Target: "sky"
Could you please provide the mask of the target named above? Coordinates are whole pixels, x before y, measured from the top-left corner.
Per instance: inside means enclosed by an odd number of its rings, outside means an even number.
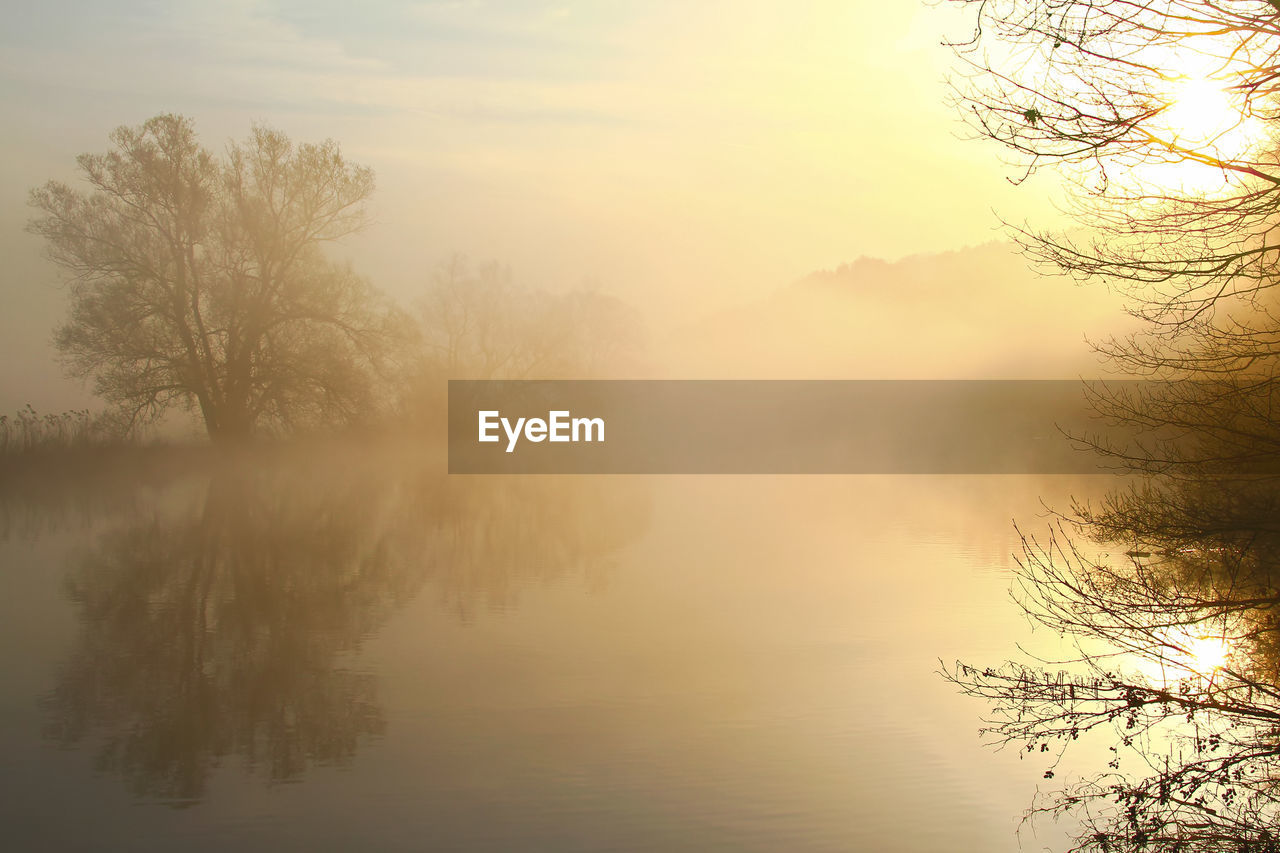
[[[942,40],[967,33],[965,16],[933,5],[842,0],[815,2],[671,2],[664,0],[371,3],[306,2],[51,2],[10,7],[0,31],[0,249],[9,260],[1,274],[0,403],[26,391],[45,411],[68,404],[77,393],[52,363],[49,335],[66,308],[66,297],[36,238],[24,232],[27,192],[49,179],[74,180],[76,154],[106,150],[109,130],[170,110],[192,116],[205,144],[216,150],[263,122],[304,141],[334,137],[349,158],[373,167],[378,179],[371,227],[340,249],[377,284],[408,305],[436,265],[454,253],[507,264],[522,283],[551,290],[589,285],[632,301],[661,324],[766,293],[811,273],[867,256],[890,259],[981,244],[1000,237],[999,219],[1051,221],[1053,186],[1035,181],[1017,188],[1005,180],[1014,173],[991,145],[969,140],[943,81],[952,59]]]

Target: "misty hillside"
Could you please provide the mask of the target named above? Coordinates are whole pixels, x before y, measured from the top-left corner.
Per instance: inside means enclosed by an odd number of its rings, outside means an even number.
[[[865,257],[831,270],[818,271],[778,290],[769,298],[712,314],[675,330],[660,356],[672,374],[690,377],[769,378],[1066,378],[1100,374],[1101,366],[1084,338],[1096,340],[1131,326],[1116,296],[1096,287],[1080,287],[1063,278],[1039,275],[1009,243],[993,243],[946,253],[913,255],[895,262]]]

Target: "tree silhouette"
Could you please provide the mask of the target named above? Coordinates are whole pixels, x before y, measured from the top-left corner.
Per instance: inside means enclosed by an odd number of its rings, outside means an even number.
[[[32,192],[31,203],[40,213],[28,228],[45,239],[50,258],[69,273],[72,296],[70,315],[55,337],[73,375],[94,378],[96,391],[116,407],[126,427],[154,417],[173,404],[199,410],[211,438],[241,438],[262,427],[286,430],[305,423],[348,422],[377,402],[372,379],[402,334],[403,320],[368,284],[345,265],[326,260],[321,246],[359,230],[365,222],[364,204],[374,187],[372,171],[344,160],[335,142],[295,145],[280,132],[260,127],[219,158],[198,143],[191,121],[178,115],[159,115],[137,128],[122,127],[111,133],[112,151],[77,158],[88,193],[54,181]]]
[[[1159,380],[1140,388],[1092,387],[1094,407],[1110,420],[1139,431],[1135,441],[1093,444],[1139,479],[1095,505],[1079,504],[1057,519],[1046,540],[1025,536],[1014,594],[1031,619],[1076,642],[1070,660],[1013,662],[992,669],[958,664],[946,674],[966,692],[989,701],[988,735],[1049,757],[1044,776],[1053,779],[1059,758],[1079,739],[1104,739],[1110,751],[1107,769],[1064,784],[1032,813],[1070,814],[1082,821],[1077,850],[1280,851],[1280,574],[1276,518],[1280,444],[1275,415],[1280,376],[1280,315],[1276,311],[1280,248],[1273,237],[1280,210],[1280,161],[1274,120],[1280,117],[1280,4],[1255,0],[1060,0],[955,0],[974,11],[973,37],[953,45],[965,66],[954,86],[972,128],[1014,155],[1022,179],[1049,164],[1075,185],[1071,211],[1080,230],[1062,234],[1017,227],[1017,236],[1032,258],[1082,280],[1100,280],[1126,293],[1142,332],[1098,346],[1113,368]]]
[[[1027,174],[1052,164],[1075,184],[1073,216],[1088,229],[1071,235],[1016,229],[1030,255],[1081,279],[1103,279],[1133,296],[1132,313],[1148,321],[1145,346],[1119,341],[1107,350],[1138,368],[1237,369],[1242,361],[1274,357],[1278,341],[1272,292],[1280,249],[1273,236],[1280,195],[1280,168],[1273,122],[1279,116],[1280,14],[1274,4],[1252,0],[1167,0],[1135,4],[1124,0],[951,0],[974,8],[974,35],[954,45],[963,69],[953,83],[964,113],[977,133],[1002,145]]]

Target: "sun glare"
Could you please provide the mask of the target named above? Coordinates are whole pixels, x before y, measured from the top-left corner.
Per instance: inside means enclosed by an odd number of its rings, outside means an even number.
[[[1221,637],[1207,636],[1192,638],[1186,646],[1190,657],[1189,668],[1203,675],[1208,675],[1224,666],[1231,651],[1230,645]]]
[[[1182,81],[1176,89],[1172,103],[1165,113],[1165,119],[1177,142],[1185,145],[1198,146],[1212,143],[1228,145],[1246,123],[1246,118],[1228,92],[1219,84],[1211,80],[1201,78]]]
[[[1187,76],[1173,84],[1167,96],[1167,106],[1146,125],[1153,137],[1157,154],[1151,161],[1135,168],[1133,176],[1141,185],[1189,193],[1210,193],[1229,187],[1230,181],[1226,172],[1213,161],[1231,161],[1249,157],[1251,151],[1267,134],[1260,121],[1249,114],[1242,98],[1221,80],[1206,76]],[[1170,154],[1166,160],[1157,153],[1167,147]],[[1185,156],[1187,152],[1194,152],[1195,156]]]
[[[1137,662],[1137,669],[1156,683],[1170,685],[1182,679],[1199,677],[1213,679],[1217,673],[1229,665],[1234,651],[1231,641],[1220,634],[1192,634],[1182,629],[1171,629],[1153,656],[1140,658]]]

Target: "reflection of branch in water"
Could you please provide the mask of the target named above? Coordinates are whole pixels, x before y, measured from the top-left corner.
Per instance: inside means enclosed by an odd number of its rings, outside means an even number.
[[[1053,778],[1060,759],[1073,743],[1087,735],[1109,742],[1109,768],[1059,789],[1031,813],[1070,814],[1084,822],[1077,850],[1272,850],[1280,837],[1280,661],[1277,650],[1279,591],[1275,570],[1276,542],[1271,523],[1253,525],[1275,502],[1268,483],[1218,490],[1211,481],[1183,481],[1115,496],[1096,511],[1080,510],[1074,530],[1061,521],[1046,542],[1025,538],[1015,588],[1020,606],[1036,621],[1076,642],[1074,659],[980,669],[960,664],[945,674],[966,693],[984,699],[991,709],[985,733],[998,744],[1016,744],[1033,754],[1047,753],[1045,778]],[[1120,560],[1081,545],[1081,533],[1126,550]]]
[[[46,702],[48,736],[65,744],[95,743],[98,767],[125,775],[138,795],[184,804],[200,799],[213,770],[232,754],[271,781],[297,779],[311,766],[351,763],[360,743],[385,731],[374,675],[342,665],[425,580],[437,586],[447,606],[466,617],[480,605],[509,605],[522,584],[598,567],[644,525],[644,503],[632,491],[565,479],[506,482],[482,477],[459,481],[393,466],[328,464],[228,470],[213,478],[196,506],[158,508],[101,536],[91,552],[81,555],[68,580],[69,596],[78,608],[82,635]]]

